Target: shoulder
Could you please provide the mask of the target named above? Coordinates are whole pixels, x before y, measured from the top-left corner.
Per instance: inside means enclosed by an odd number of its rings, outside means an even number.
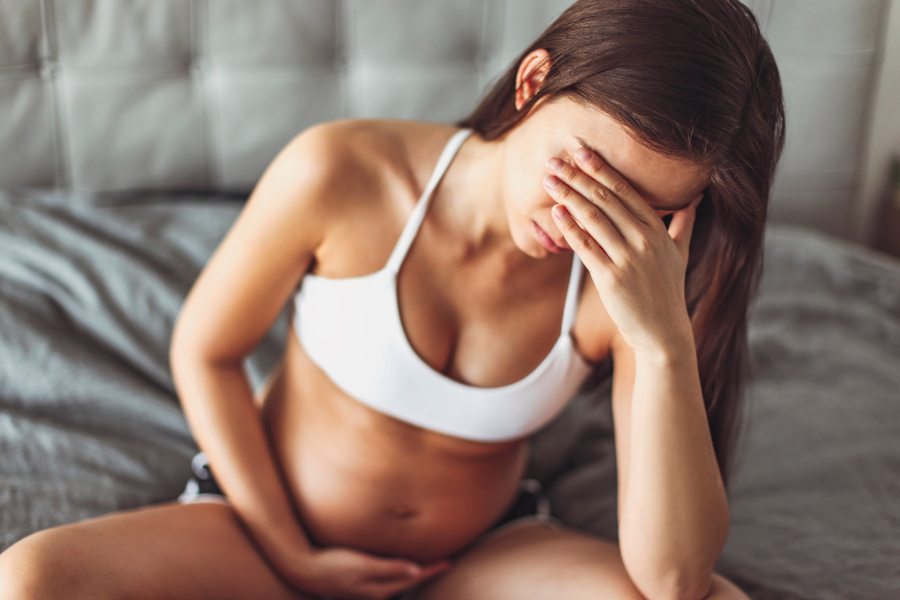
[[[318,124],[297,135],[283,150],[285,167],[290,169],[295,185],[301,185],[314,192],[308,196],[321,204],[317,208],[326,213],[342,213],[360,201],[370,203],[378,199],[405,191],[414,192],[423,188],[433,165],[447,139],[458,129],[446,125],[423,122],[379,119],[346,119]]]
[[[312,205],[306,208],[317,208],[327,213],[329,208],[340,209],[341,200],[352,197],[355,190],[364,188],[372,189],[372,184],[377,184],[380,159],[390,146],[390,142],[375,134],[374,129],[368,121],[346,120],[314,125],[296,136],[282,151],[273,164],[281,164],[293,186],[304,189],[304,195]]]
[[[285,146],[263,175],[250,201],[264,203],[255,213],[270,213],[269,220],[277,218],[286,230],[286,243],[312,249],[316,273],[338,278],[367,273],[381,267],[383,252],[389,252],[425,186],[444,145],[458,128],[446,125],[411,121],[364,119],[348,119],[318,124],[300,133]]]

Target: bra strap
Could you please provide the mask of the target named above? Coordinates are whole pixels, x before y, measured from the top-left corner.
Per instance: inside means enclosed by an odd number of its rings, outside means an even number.
[[[434,190],[462,144],[474,130],[468,129],[463,129],[454,134],[447,143],[439,158],[429,181],[409,218],[387,263],[387,269],[394,273],[397,273],[423,221]]]
[[[568,334],[574,322],[580,297],[580,290],[581,276],[584,271],[581,260],[577,254],[573,252],[573,257],[572,266],[565,304],[562,323],[561,334],[564,335]]]

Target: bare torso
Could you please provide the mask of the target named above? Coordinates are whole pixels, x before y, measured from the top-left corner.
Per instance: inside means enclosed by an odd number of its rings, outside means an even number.
[[[477,442],[429,431],[375,411],[344,393],[308,358],[291,327],[280,370],[258,400],[270,441],[305,530],[316,544],[349,546],[375,553],[426,561],[450,555],[466,545],[506,511],[515,498],[528,458],[528,438],[498,443]],[[474,252],[455,235],[448,213],[467,167],[465,145],[445,176],[398,276],[398,294],[404,331],[417,354],[434,369],[460,382],[481,387],[502,386],[526,377],[550,351],[558,338],[572,253],[537,260],[526,256],[514,266],[498,252]],[[356,175],[360,189],[379,191],[360,195],[360,202],[318,249],[312,272],[334,278],[358,276],[380,270],[385,263],[444,145],[456,128],[422,123],[390,123],[371,126],[371,156]],[[573,332],[576,346],[588,360],[598,361],[607,354],[612,328],[589,277],[585,279]]]
[[[514,496],[527,459],[527,440],[498,444],[487,444],[468,441],[425,430],[377,412],[343,393],[309,359],[293,335],[287,343],[284,366],[265,398],[263,412],[266,427],[306,531],[318,545],[350,546],[381,554],[413,557],[422,561],[444,557],[463,546],[500,516]]]

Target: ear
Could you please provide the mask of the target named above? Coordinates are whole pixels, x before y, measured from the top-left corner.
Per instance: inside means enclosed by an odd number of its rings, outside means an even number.
[[[545,49],[536,49],[525,56],[520,65],[517,74],[516,81],[515,104],[517,111],[521,109],[540,88],[552,64],[549,54]]]

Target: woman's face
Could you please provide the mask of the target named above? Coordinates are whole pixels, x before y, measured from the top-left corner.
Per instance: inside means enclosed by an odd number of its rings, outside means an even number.
[[[511,233],[515,243],[525,253],[536,258],[570,250],[549,212],[556,202],[546,193],[542,181],[549,173],[546,162],[554,156],[575,166],[574,152],[585,145],[628,181],[661,218],[685,206],[707,186],[708,180],[705,170],[691,162],[664,156],[643,146],[632,138],[622,126],[598,109],[587,107],[568,98],[562,97],[540,101],[522,121],[504,137],[503,196]],[[541,232],[545,232],[556,247],[548,246],[546,237]]]

